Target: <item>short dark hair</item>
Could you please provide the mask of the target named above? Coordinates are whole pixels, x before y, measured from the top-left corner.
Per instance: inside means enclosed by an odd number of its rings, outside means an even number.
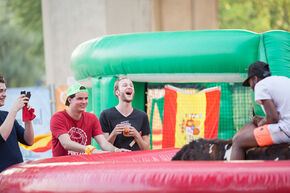
[[[71,94],[73,95],[68,96],[68,98],[72,98],[71,99],[75,97],[76,94]],[[86,90],[86,87],[82,86],[78,89],[82,90]],[[71,104],[67,101],[69,100],[66,100],[65,105],[68,106]]]
[[[6,82],[3,75],[1,73],[0,76],[0,83],[4,83],[5,85]]]

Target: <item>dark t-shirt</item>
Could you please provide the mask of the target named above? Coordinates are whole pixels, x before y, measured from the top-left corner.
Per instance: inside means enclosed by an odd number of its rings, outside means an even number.
[[[13,127],[9,136],[5,142],[0,133],[0,172],[12,165],[23,162],[23,160],[21,152],[18,143],[19,142],[25,145],[29,145],[25,142],[24,137],[24,128],[15,120]],[[0,125],[2,125],[6,118],[8,114],[8,112],[4,111],[0,111]]]
[[[140,132],[142,136],[150,134],[150,128],[148,118],[146,113],[142,111],[135,109],[134,108],[132,112],[129,116],[125,117],[114,107],[111,108],[107,109],[102,112],[99,119],[100,121],[101,126],[104,133],[111,133],[117,124],[126,124],[130,125],[135,128],[138,132]],[[140,148],[136,142],[131,148],[129,145],[134,139],[134,137],[127,137],[121,134],[118,134],[116,138],[114,144],[115,147],[129,149],[133,151],[138,150],[140,150]]]

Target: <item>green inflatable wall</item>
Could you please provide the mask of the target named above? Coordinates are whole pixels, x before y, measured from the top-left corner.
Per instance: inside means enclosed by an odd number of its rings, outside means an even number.
[[[226,30],[224,31],[198,31],[176,32],[168,32],[146,33],[110,36],[92,40],[85,42],[77,47],[72,54],[71,67],[73,73],[76,79],[85,79],[91,77],[125,74],[153,74],[200,73],[245,73],[248,65],[257,60],[259,43],[260,43],[260,35],[253,32],[232,30]]]
[[[117,100],[113,94],[113,85],[116,77],[121,75],[128,76],[133,79],[135,85],[136,93],[133,106],[144,111],[145,103],[145,82],[199,82],[225,82],[223,83],[213,83],[221,86],[224,91],[234,90],[231,86],[229,82],[242,82],[245,78],[247,74],[247,69],[250,64],[258,60],[268,62],[273,75],[282,75],[290,77],[290,37],[289,32],[283,31],[271,31],[260,34],[243,30],[211,30],[209,31],[160,32],[105,36],[82,43],[73,51],[71,59],[71,69],[76,80],[84,80],[90,78],[92,85],[92,103],[91,107],[94,113],[98,116],[102,110],[113,106],[117,104]],[[235,133],[234,128],[240,123],[233,123],[230,119],[235,113],[230,110],[219,115],[221,119],[229,120],[229,125],[218,125],[221,131],[226,127],[232,127],[232,133],[228,134],[224,132],[219,133],[219,138],[227,138]],[[222,94],[221,99],[221,106],[231,106],[232,101],[232,97],[226,94]],[[256,105],[253,107],[258,114],[262,113],[261,109]],[[207,80],[202,80],[205,76]],[[217,79],[210,77],[219,77]]]

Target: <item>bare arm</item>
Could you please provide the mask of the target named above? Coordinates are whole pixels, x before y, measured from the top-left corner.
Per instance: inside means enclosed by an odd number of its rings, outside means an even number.
[[[260,116],[254,116],[253,118],[253,122],[256,126],[260,126],[262,124],[266,121],[264,117]]]
[[[82,145],[76,142],[71,140],[68,134],[62,134],[64,135],[60,135],[59,138],[58,138],[64,149],[69,150],[76,152],[78,152],[85,153],[86,149],[86,146],[84,145]],[[106,151],[103,151],[95,149],[91,152],[92,154],[99,153],[103,153]]]
[[[273,100],[269,99],[265,100],[262,100],[262,104],[264,108],[266,116],[266,118],[260,120],[257,124],[259,126],[266,125],[264,124],[269,124],[278,123],[279,119],[279,113],[277,111],[274,103]]]
[[[274,123],[278,123],[279,119],[279,113],[277,111],[274,103],[273,100],[262,100],[262,104],[263,104],[266,115],[267,124]]]
[[[98,135],[94,137],[94,138],[99,145],[103,151],[116,152],[121,152],[130,151],[130,150],[122,148],[120,149],[114,146],[105,139],[104,135]]]
[[[71,140],[69,135],[67,134],[63,134],[58,137],[58,138],[60,142],[64,149],[73,151],[78,152],[85,152],[86,146],[84,145],[82,145],[78,143]]]
[[[146,135],[142,136],[139,135],[138,137],[134,137],[136,142],[137,142],[137,143],[141,150],[149,150],[150,148],[150,135]]]
[[[5,120],[1,126],[0,127],[0,133],[3,139],[6,141],[10,134],[12,130],[16,116],[17,112],[24,107],[25,103],[28,99],[28,98],[24,96],[26,95],[22,95],[18,97],[9,113],[8,114]]]
[[[105,135],[98,135],[94,137],[94,138],[99,145],[103,151],[107,151],[114,152],[116,148],[116,147],[112,145],[112,144],[108,142],[104,136]]]
[[[134,139],[137,143],[141,150],[149,150],[150,148],[150,137],[149,133],[148,135],[141,136],[139,132],[133,127],[130,127],[129,132],[130,135],[134,137]]]
[[[23,123],[25,123],[24,139],[25,141],[28,145],[33,145],[34,143],[34,132],[33,128],[32,121],[28,121]],[[32,108],[28,105],[28,107],[27,105],[28,109]]]
[[[34,133],[33,126],[31,121],[27,121],[29,122],[25,122],[25,126],[24,137],[25,142],[29,145],[33,145],[34,143]]]
[[[104,133],[104,136],[107,141],[112,144],[114,144],[115,140],[117,136],[117,135],[122,134],[124,126],[121,124],[120,124],[116,125],[116,126],[110,134],[108,133]]]

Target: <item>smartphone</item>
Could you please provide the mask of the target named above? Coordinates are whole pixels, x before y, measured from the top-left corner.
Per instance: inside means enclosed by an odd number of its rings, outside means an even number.
[[[31,95],[31,92],[28,91],[26,94],[26,97],[30,99]]]
[[[29,92],[23,91],[21,91],[20,94],[22,94],[20,95],[25,94],[28,99],[29,100],[31,96],[31,92],[27,91]],[[29,101],[27,101],[26,106],[28,102]]]

